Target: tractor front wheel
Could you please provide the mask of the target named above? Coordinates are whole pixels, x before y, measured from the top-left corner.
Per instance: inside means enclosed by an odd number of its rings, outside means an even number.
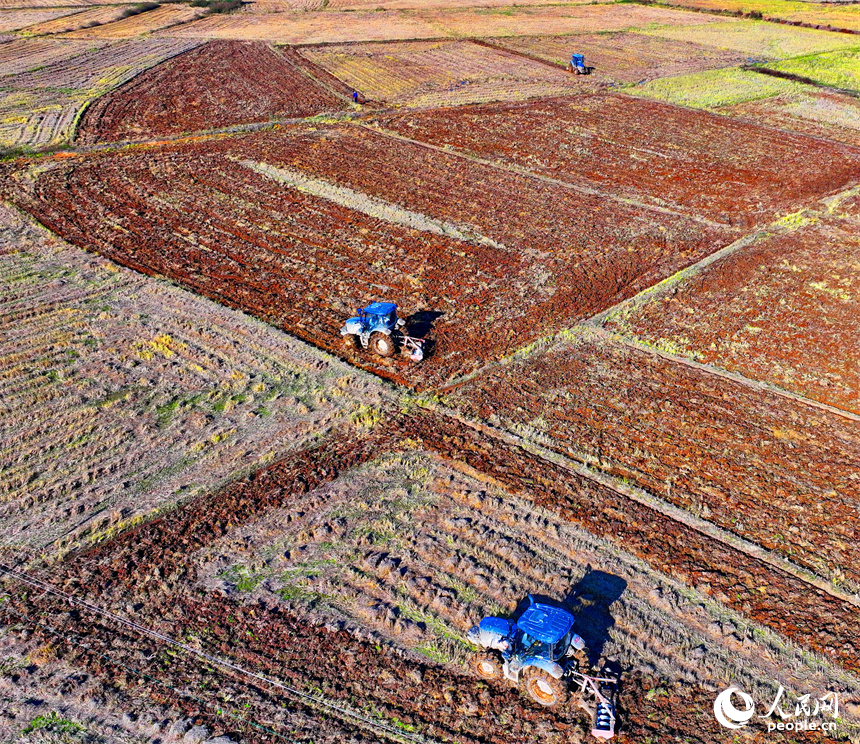
[[[361,350],[361,343],[358,335],[354,334],[345,334],[343,337],[345,347],[350,350]]]
[[[395,346],[393,341],[389,335],[380,332],[376,332],[371,335],[369,344],[371,349],[377,354],[382,357],[391,357],[395,352]]]
[[[526,670],[524,677],[524,689],[531,699],[540,704],[549,707],[561,704],[567,700],[568,692],[566,684],[560,679],[555,678],[545,671],[534,666]]]
[[[501,679],[503,672],[502,665],[497,655],[487,652],[476,654],[473,658],[471,664],[473,670],[480,679],[491,680]]]

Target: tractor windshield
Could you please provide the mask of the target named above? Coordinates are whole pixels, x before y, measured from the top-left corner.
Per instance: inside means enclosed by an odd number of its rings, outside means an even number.
[[[542,658],[552,658],[552,644],[542,642],[523,632],[520,641],[520,655],[524,657],[530,656],[534,656]]]
[[[556,653],[554,659],[557,660],[563,656],[567,650],[571,642],[573,635],[573,629],[571,628],[566,635],[562,637],[555,646]]]

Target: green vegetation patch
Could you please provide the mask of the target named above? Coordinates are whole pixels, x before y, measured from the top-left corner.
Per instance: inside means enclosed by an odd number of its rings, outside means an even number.
[[[714,109],[755,100],[765,99],[788,93],[797,93],[803,86],[792,81],[784,80],[737,68],[727,68],[655,80],[625,91],[634,95],[700,109]]]
[[[45,731],[57,734],[72,733],[76,733],[84,730],[84,727],[73,721],[63,718],[54,712],[44,715],[40,715],[33,719],[30,723],[23,731],[24,734],[31,733],[37,731]]]
[[[860,49],[856,48],[817,54],[806,55],[776,63],[768,64],[767,68],[808,78],[820,84],[860,92]]]
[[[636,32],[675,40],[693,42],[701,45],[739,52],[756,59],[780,60],[800,55],[825,52],[856,46],[856,40],[849,35],[837,34],[822,30],[810,29],[759,21],[728,21],[691,26],[664,26],[648,30],[643,29]]]

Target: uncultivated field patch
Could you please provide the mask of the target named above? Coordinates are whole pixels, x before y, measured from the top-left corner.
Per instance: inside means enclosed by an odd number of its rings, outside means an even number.
[[[621,31],[650,26],[695,26],[723,20],[716,16],[681,12],[670,9],[629,4],[604,4],[509,8],[499,7],[453,10],[429,10],[415,14],[442,31],[443,35],[464,38],[480,38],[510,36],[540,36]]]
[[[0,551],[20,561],[50,554],[122,529],[149,514],[209,490],[231,476],[264,463],[351,416],[371,418],[380,400],[375,384],[345,365],[328,359],[261,324],[175,288],[157,283],[49,237],[6,206],[2,208],[2,344],[0,348],[0,381],[7,390],[0,413]]]
[[[837,30],[860,30],[860,11],[854,3],[826,2],[810,2],[806,0],[667,0],[668,4],[704,11],[713,11],[726,12],[738,15],[749,15],[769,21],[781,21],[796,24],[803,24],[810,27]]]
[[[372,100],[398,105],[417,106],[453,105],[498,100],[522,100],[529,97],[576,93],[595,88],[560,71],[554,72],[543,64],[466,41],[433,41],[312,47],[301,49],[302,54]]]
[[[178,56],[138,76],[121,88],[100,100],[86,112],[80,127],[79,140],[84,143],[147,138],[224,127],[237,123],[266,121],[270,119],[303,117],[345,107],[345,90],[325,89],[305,68],[312,67],[288,49],[278,51],[266,44],[229,41],[214,41]]]
[[[399,141],[356,126],[317,126],[174,146],[58,160],[38,176],[32,194],[25,174],[9,180],[8,196],[64,237],[144,272],[167,275],[212,298],[246,310],[324,348],[344,353],[339,330],[344,320],[373,298],[395,298],[406,315],[423,310],[424,323],[432,320],[432,356],[416,367],[398,358],[383,364],[368,352],[349,358],[409,384],[441,383],[610,306],[730,242],[735,232],[581,193]],[[320,180],[319,197],[297,188],[289,170]],[[386,203],[415,214],[408,225],[377,210]],[[459,238],[439,234],[446,222],[458,226]],[[209,218],[200,218],[199,204],[213,205]],[[376,201],[364,204],[362,191]]]
[[[524,103],[494,104],[383,116],[377,120],[381,127],[415,139],[548,176],[573,185],[593,187],[729,224],[749,226],[769,221],[779,214],[796,210],[811,198],[838,191],[856,178],[860,150],[790,134],[779,134],[753,124],[621,95],[598,95]]]
[[[119,41],[114,43],[93,40],[88,42],[38,38],[14,41],[2,46],[15,47],[5,67],[6,75],[0,78],[0,87],[7,89],[0,100],[0,147],[35,147],[55,144],[71,139],[78,114],[87,103],[127,81],[143,70],[178,53],[192,48],[199,43],[193,40],[158,38]]]
[[[799,76],[813,81],[818,84],[851,91],[860,92],[860,49],[856,48],[812,55],[807,55],[765,65],[767,69]]]
[[[39,10],[46,9],[52,10],[69,7],[78,8],[83,8],[95,4],[90,0],[0,0],[0,10],[3,10],[4,14],[19,11]]]
[[[860,413],[860,366],[855,358],[860,334],[860,236],[854,221],[811,217],[811,223],[764,239],[717,262],[664,293],[655,293],[650,301],[631,312],[609,320],[609,327],[633,334],[648,343],[676,349],[680,354],[764,381],[855,413]]]
[[[638,30],[642,33],[662,38],[690,42],[713,48],[734,51],[754,59],[778,60],[805,54],[828,51],[858,46],[856,38],[850,35],[836,34],[821,30],[802,28],[757,21],[724,20],[716,23],[699,25],[669,25]]]
[[[649,36],[633,32],[615,32],[617,33],[578,34],[571,36],[509,37],[491,40],[496,44],[566,67],[573,53],[585,53],[585,60],[596,80],[609,80],[619,83],[630,83],[739,64],[747,59],[744,55],[733,50],[724,50],[684,41]]]
[[[5,88],[14,87],[14,81],[9,80],[7,76],[20,74],[35,69],[42,69],[59,61],[77,56],[106,44],[106,42],[89,43],[77,41],[50,39],[35,39],[19,38],[0,46],[0,87]]]
[[[395,11],[379,13],[369,11],[343,12],[331,12],[318,13],[276,13],[212,15],[164,33],[187,38],[222,39],[276,42],[290,44],[311,44],[398,39],[411,39],[434,38],[440,36],[440,31],[413,14],[406,14]]]
[[[436,9],[371,11],[367,10],[296,13],[243,13],[205,18],[166,32],[172,35],[192,37],[269,41],[293,44],[311,44],[373,41],[435,39],[440,37],[467,38],[498,36],[543,35],[619,31],[656,24],[700,25],[723,20],[718,17],[635,5],[569,5],[564,6],[494,7],[475,9]]]
[[[41,9],[25,9],[21,8],[11,9],[5,9],[0,5],[1,14],[0,19],[0,33],[14,31],[25,28],[30,25],[47,21],[63,16],[78,12],[78,8],[65,8],[53,7]],[[0,58],[6,55],[1,55],[4,50],[0,49]]]
[[[453,389],[446,400],[460,410],[634,484],[729,531],[734,532],[826,577],[860,583],[860,565],[854,545],[858,538],[856,493],[860,470],[860,440],[855,423],[833,414],[666,360],[646,352],[603,341],[584,331],[580,338],[489,371]],[[662,348],[675,351],[667,342]]]
[[[632,95],[644,98],[663,101],[677,105],[713,111],[723,108],[753,101],[765,100],[797,92],[801,85],[796,82],[769,76],[735,67],[705,71],[680,76],[649,81],[644,84],[629,88],[626,92]]]
[[[128,6],[101,6],[83,10],[79,12],[28,26],[21,32],[32,35],[48,35],[62,33],[106,24],[120,19]]]
[[[166,4],[105,25],[88,28],[82,28],[66,34],[66,38],[111,39],[132,38],[191,21],[203,14],[203,9],[180,4]]]

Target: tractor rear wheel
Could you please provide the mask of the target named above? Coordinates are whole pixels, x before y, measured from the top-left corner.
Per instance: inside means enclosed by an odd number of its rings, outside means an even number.
[[[390,336],[381,332],[376,332],[371,335],[369,343],[371,349],[377,354],[382,357],[391,357],[395,352],[395,348],[394,343]]]
[[[501,679],[503,672],[501,662],[497,655],[489,652],[483,652],[475,655],[471,662],[471,666],[476,675],[482,679],[489,680]]]
[[[531,699],[540,704],[548,707],[562,704],[567,700],[568,694],[566,683],[553,677],[547,672],[539,668],[531,667],[524,673],[524,689]]]
[[[358,335],[354,334],[347,334],[343,336],[344,344],[347,349],[354,350],[361,350],[361,343]]]

